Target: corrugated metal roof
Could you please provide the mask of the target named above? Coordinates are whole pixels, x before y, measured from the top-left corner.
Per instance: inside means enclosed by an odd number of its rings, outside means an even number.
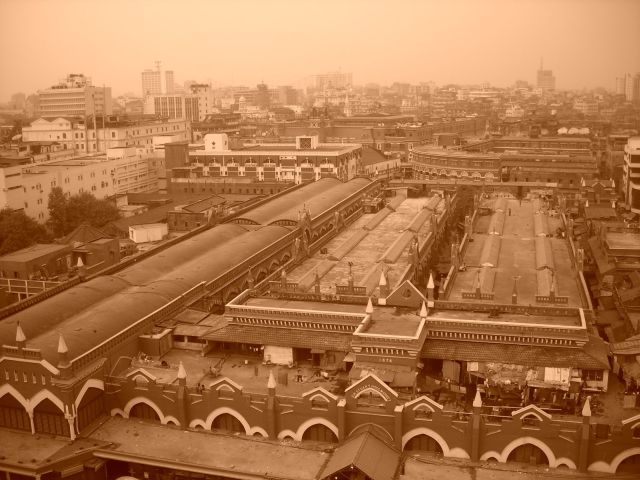
[[[422,350],[422,356],[429,358],[463,361],[498,362],[504,362],[507,358],[510,363],[530,367],[540,366],[553,367],[568,367],[592,369],[610,369],[607,357],[608,346],[601,339],[591,336],[589,342],[582,348],[549,347],[528,345],[494,343],[482,342],[470,342],[434,339],[427,339]]]
[[[498,267],[498,262],[501,244],[501,237],[494,235],[487,236],[483,245],[482,251],[480,259],[480,265],[483,266]]]
[[[304,203],[311,212],[312,218],[318,215],[353,193],[369,184],[370,180],[362,178],[357,178],[345,183],[335,178],[324,178],[300,188],[253,209],[234,221],[248,220],[256,224],[267,225],[282,220],[298,221],[298,215]]]

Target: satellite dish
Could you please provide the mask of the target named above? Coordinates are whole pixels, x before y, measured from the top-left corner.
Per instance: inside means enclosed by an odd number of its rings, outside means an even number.
[[[22,138],[22,134],[18,134],[14,136],[11,139],[12,141],[21,139]]]

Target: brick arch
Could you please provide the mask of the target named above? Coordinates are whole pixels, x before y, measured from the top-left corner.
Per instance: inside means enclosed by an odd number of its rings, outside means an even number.
[[[268,275],[269,274],[267,270],[263,268],[262,267],[256,274],[256,278],[255,282],[258,283],[264,280]]]
[[[64,403],[58,397],[48,390],[45,389],[41,390],[35,395],[29,399],[29,406],[31,411],[35,410],[35,409],[43,400],[48,399],[64,414],[65,412]]]
[[[10,395],[24,407],[26,411],[30,411],[29,405],[29,401],[17,390],[13,386],[9,384],[4,384],[0,386],[0,397],[2,397],[6,394]]]
[[[557,458],[556,457],[552,449],[544,442],[534,437],[520,437],[513,440],[504,447],[501,453],[495,451],[485,452],[480,458],[481,461],[491,458],[495,458],[502,463],[506,463],[511,452],[518,447],[526,444],[530,444],[540,448],[546,456],[550,467],[555,468],[561,465],[564,465],[573,469],[577,469],[575,462],[565,457]]]
[[[245,435],[253,435],[257,433],[266,438],[268,437],[268,433],[261,427],[251,427],[242,414],[231,408],[227,407],[219,407],[210,413],[205,420],[197,419],[191,421],[188,427],[194,429],[197,427],[201,427],[207,430],[211,430],[214,421],[219,415],[228,414],[237,419],[242,425],[245,430]]]
[[[393,435],[384,428],[379,425],[372,423],[364,423],[359,425],[353,429],[349,432],[348,437],[354,436],[360,430],[368,427],[372,427],[373,429],[382,433],[393,443],[394,441]]]
[[[425,435],[431,438],[437,442],[442,450],[444,456],[449,457],[453,457],[466,459],[470,458],[469,454],[463,449],[458,447],[451,448],[443,437],[435,431],[425,427],[419,427],[409,431],[402,436],[402,447],[403,451],[408,442],[413,438],[419,435]]]
[[[271,273],[276,272],[280,267],[279,261],[275,260],[271,262],[269,268],[268,267],[268,272]]]
[[[161,409],[151,400],[145,397],[135,397],[128,402],[125,406],[123,410],[116,409],[112,409],[111,414],[113,417],[117,414],[123,415],[125,418],[129,418],[130,411],[135,405],[139,403],[143,403],[147,405],[153,409],[159,417],[161,424],[165,425],[171,423],[177,426],[181,426],[179,422],[175,417],[168,415],[165,416]]]
[[[301,441],[304,434],[307,429],[314,425],[323,425],[333,432],[336,437],[340,439],[337,426],[331,422],[321,417],[316,417],[308,420],[302,423],[298,428],[296,432],[294,432],[291,430],[285,430],[281,431],[278,435],[278,439],[282,439],[288,436],[293,438],[294,440]]]
[[[97,379],[88,379],[83,386],[76,398],[74,402],[76,409],[78,408],[86,392],[91,388],[96,388],[100,390],[104,391],[104,381]]]
[[[631,457],[636,455],[640,455],[640,447],[635,447],[623,451],[614,457],[612,461],[608,463],[604,461],[600,461],[594,462],[588,467],[588,471],[593,471],[604,472],[612,474],[615,474],[618,468],[623,461]]]

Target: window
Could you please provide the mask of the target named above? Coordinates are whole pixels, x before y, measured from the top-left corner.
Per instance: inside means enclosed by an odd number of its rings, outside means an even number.
[[[582,376],[583,380],[588,381],[602,381],[603,379],[603,371],[601,370],[583,370],[582,372]]]

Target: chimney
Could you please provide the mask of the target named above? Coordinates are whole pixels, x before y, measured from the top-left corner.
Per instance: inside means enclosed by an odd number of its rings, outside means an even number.
[[[186,384],[186,380],[187,376],[186,371],[182,362],[183,361],[180,361],[178,369],[177,377],[179,385],[181,386],[185,386]]]
[[[434,293],[435,285],[432,273],[430,273],[427,285],[427,298],[430,302],[431,301],[435,300]]]
[[[275,396],[276,390],[276,382],[272,369],[269,374],[268,382],[267,385],[268,393],[271,397]]]
[[[320,278],[317,269],[315,271],[314,289],[315,293],[319,295],[321,293],[320,284]]]
[[[77,268],[78,276],[83,282],[85,278],[87,273],[86,267],[85,267],[81,257],[78,257],[77,262]]]
[[[371,297],[369,297],[368,302],[366,307],[365,312],[370,318],[370,320],[373,320],[373,311],[374,313]]]
[[[59,333],[59,339],[57,351],[58,355],[58,362],[57,366],[61,372],[61,377],[66,378],[70,377],[70,370],[71,364],[68,357],[68,348],[65,340],[62,334],[63,333]]]
[[[26,347],[26,337],[21,327],[19,322],[17,323],[16,332],[16,346],[17,346],[19,350],[21,350]]]
[[[385,299],[385,304],[386,302],[386,297],[388,297],[389,293],[389,288],[387,280],[384,269],[384,266],[383,268],[380,275],[379,284],[379,289],[380,297],[381,299]]]
[[[428,313],[426,305],[424,301],[423,301],[420,312],[420,316],[421,320],[426,319],[428,315]]]

